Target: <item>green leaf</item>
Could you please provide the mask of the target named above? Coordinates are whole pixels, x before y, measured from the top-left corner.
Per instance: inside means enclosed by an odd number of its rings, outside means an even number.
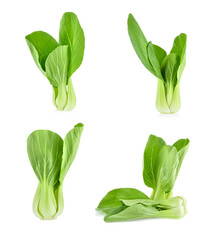
[[[60,179],[59,177],[60,183],[62,183],[65,177],[67,172],[71,165],[76,155],[79,145],[81,136],[83,129],[83,125],[84,124],[80,123],[76,125],[75,126],[70,132],[68,132],[64,140],[63,149],[63,154],[61,168]]]
[[[167,87],[171,85],[173,86],[173,90],[175,88],[177,81],[177,73],[180,61],[180,59],[178,55],[174,53],[170,53],[170,54],[166,56],[162,63],[161,69],[162,75],[165,81],[165,83]]]
[[[132,188],[117,188],[119,189],[115,189],[107,193],[105,197],[101,200],[97,208],[97,210],[103,211],[103,212],[107,213],[114,209],[119,207],[123,205],[122,200],[125,199],[148,199],[148,197],[142,192],[136,189]]]
[[[156,208],[148,206],[145,206],[141,204],[137,204],[129,207],[123,206],[117,209],[105,216],[104,220],[107,222],[130,221],[131,220],[144,219],[152,217],[154,217],[158,212]]]
[[[161,73],[161,65],[163,61],[167,54],[166,53],[163,49],[156,45],[153,45],[150,41],[147,45],[147,48],[149,60],[155,72],[155,76],[163,81],[164,81],[163,77]]]
[[[63,141],[61,137],[57,134],[53,132],[46,130],[37,130],[30,134],[27,140],[27,150],[30,161],[34,171],[37,177],[40,182],[45,181],[52,186],[57,187],[59,183],[59,178],[62,158],[63,150]]]
[[[158,60],[158,61],[160,64],[161,65],[164,59],[167,55],[166,51],[162,48],[154,44],[152,44],[154,49],[155,54]]]
[[[73,73],[78,69],[81,64],[83,59],[85,43],[85,39],[83,30],[80,25],[79,21],[77,17],[74,13],[69,12],[65,12],[63,16],[60,23],[59,40],[60,44],[63,45],[69,45],[69,58],[70,60],[69,65],[68,78],[70,78]]]
[[[178,174],[182,163],[185,156],[188,150],[190,142],[189,139],[181,139],[177,141],[172,145],[175,147],[176,147],[178,154],[179,159],[179,163],[177,167],[176,178]]]
[[[167,55],[162,63],[161,69],[162,75],[165,81],[166,99],[169,108],[172,103],[174,96],[174,90],[177,84],[177,73],[179,66],[180,60],[178,55],[174,53],[169,53],[171,54]]]
[[[129,14],[128,19],[128,32],[131,42],[136,53],[139,58],[143,64],[151,73],[155,75],[155,72],[150,62],[149,61],[147,50],[147,46],[148,42],[145,37],[139,25],[135,19],[132,14]]]
[[[50,82],[52,86],[57,88],[62,84],[63,84],[65,88],[66,83],[67,85],[68,77],[67,78],[69,62],[68,59],[68,46],[58,46],[54,51],[49,54],[45,63],[46,72],[46,76]]]
[[[157,165],[158,157],[160,151],[165,144],[166,144],[162,138],[157,137],[153,135],[150,135],[148,140],[146,146],[144,153],[143,162],[143,178],[144,182],[148,187],[155,188],[156,186],[156,179],[155,170]]]
[[[129,208],[123,204],[122,205],[116,208],[114,208],[104,211],[106,214],[105,218],[104,216],[104,221],[106,222],[110,222],[106,220],[110,217],[110,216],[118,214],[127,208]]]
[[[178,71],[177,76],[178,81],[180,81],[181,76],[183,72],[186,62],[186,51],[187,39],[187,35],[183,33],[179,34],[174,40],[173,46],[171,52],[171,53],[175,53],[179,56],[180,60],[180,63]]]
[[[176,179],[177,167],[179,163],[179,159],[177,150],[174,146],[170,146],[167,145],[163,146],[159,153],[158,158],[158,162],[155,173],[156,179],[156,185],[158,189],[162,190],[166,193],[167,193],[172,190]],[[159,198],[155,196],[155,200]]]
[[[41,31],[37,31],[30,34],[25,37],[31,53],[34,60],[36,64],[42,73],[45,75],[45,62],[49,54],[59,45],[55,39],[52,36],[45,32]]]

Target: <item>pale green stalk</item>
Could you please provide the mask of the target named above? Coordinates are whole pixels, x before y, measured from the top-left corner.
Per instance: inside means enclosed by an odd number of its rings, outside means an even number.
[[[162,80],[158,79],[157,89],[156,106],[157,110],[161,113],[167,114],[174,113],[178,112],[181,106],[180,93],[180,86],[178,82],[174,89],[173,84],[169,84],[167,87],[165,84]]]

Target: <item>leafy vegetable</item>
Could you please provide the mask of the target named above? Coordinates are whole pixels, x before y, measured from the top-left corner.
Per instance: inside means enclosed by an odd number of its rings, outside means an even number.
[[[153,135],[150,135],[144,152],[143,165],[143,179],[146,186],[151,187],[153,190],[150,198],[140,191],[133,188],[123,188],[115,189],[107,193],[107,194],[100,202],[97,208],[98,211],[102,211],[107,215],[103,218],[106,222],[125,221],[138,219],[155,218],[182,218],[187,212],[185,199],[181,197],[173,197],[173,188],[184,157],[187,152],[189,145],[189,139],[180,139],[171,146],[166,144],[164,140]]]
[[[174,113],[179,111],[181,105],[180,96],[180,79],[184,69],[186,62],[186,46],[187,38],[186,34],[182,33],[175,38],[171,52],[167,55],[166,51],[162,49],[162,48],[147,41],[141,29],[132,14],[129,14],[128,21],[128,30],[129,36],[135,51],[137,55],[143,64],[152,74],[158,78],[157,96],[156,101],[156,106],[159,112],[164,113]]]
[[[40,71],[46,76],[50,83],[53,87],[53,102],[58,110],[71,110],[75,107],[76,103],[76,99],[72,83],[71,77],[74,72],[78,69],[82,62],[84,53],[84,49],[85,41],[84,34],[77,17],[74,13],[66,12],[63,16],[60,23],[59,38],[59,43],[51,36],[47,33],[41,31],[37,31],[30,34],[25,37],[31,53],[34,60]]]
[[[68,132],[64,140],[57,134],[51,131],[47,130],[36,130],[30,134],[27,140],[27,150],[30,161],[34,171],[39,181],[38,188],[37,188],[33,202],[33,211],[35,215],[41,219],[54,219],[62,213],[64,204],[62,188],[64,179],[76,155],[80,141],[81,136],[83,129],[83,124],[79,123],[72,130]]]

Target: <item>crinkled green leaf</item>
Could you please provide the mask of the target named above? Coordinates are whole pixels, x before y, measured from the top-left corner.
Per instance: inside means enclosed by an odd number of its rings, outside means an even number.
[[[70,59],[69,63],[68,78],[70,78],[73,73],[78,69],[81,64],[83,59],[85,43],[85,39],[83,30],[80,25],[79,21],[77,17],[74,13],[70,12],[66,12],[63,16],[60,23],[59,40],[60,44],[63,45],[68,45],[69,47],[69,59]]]
[[[54,49],[58,47],[59,44],[57,42],[52,36],[45,32],[41,31],[37,31],[30,34],[25,37],[31,53],[34,60],[36,64],[42,73],[45,75],[45,62],[48,56]]]

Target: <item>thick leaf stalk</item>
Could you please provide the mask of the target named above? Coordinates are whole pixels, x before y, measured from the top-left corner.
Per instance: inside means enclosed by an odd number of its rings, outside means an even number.
[[[180,91],[180,84],[178,83],[174,88],[172,84],[171,84],[167,86],[162,80],[158,79],[157,90],[156,103],[156,107],[159,112],[164,114],[168,114],[175,113],[179,111],[181,106]]]
[[[109,212],[107,212],[107,214],[104,218],[105,222],[111,222],[128,221],[141,219],[158,218],[163,218],[178,219],[183,218],[186,214],[187,213],[186,202],[184,198],[180,197],[176,197],[166,200],[160,200],[158,201],[146,199],[127,200],[123,200],[122,202],[122,206],[113,210]]]
[[[56,189],[45,180],[42,181],[44,182],[39,182],[35,195],[33,202],[33,210],[34,214],[42,220],[51,220],[55,219],[58,215],[60,215],[63,210],[64,204],[62,188],[60,186]]]
[[[69,111],[74,109],[76,104],[76,97],[72,83],[71,79],[69,79],[68,84],[69,85],[62,84],[57,88],[53,87],[53,104],[56,106],[57,110],[64,111]]]

